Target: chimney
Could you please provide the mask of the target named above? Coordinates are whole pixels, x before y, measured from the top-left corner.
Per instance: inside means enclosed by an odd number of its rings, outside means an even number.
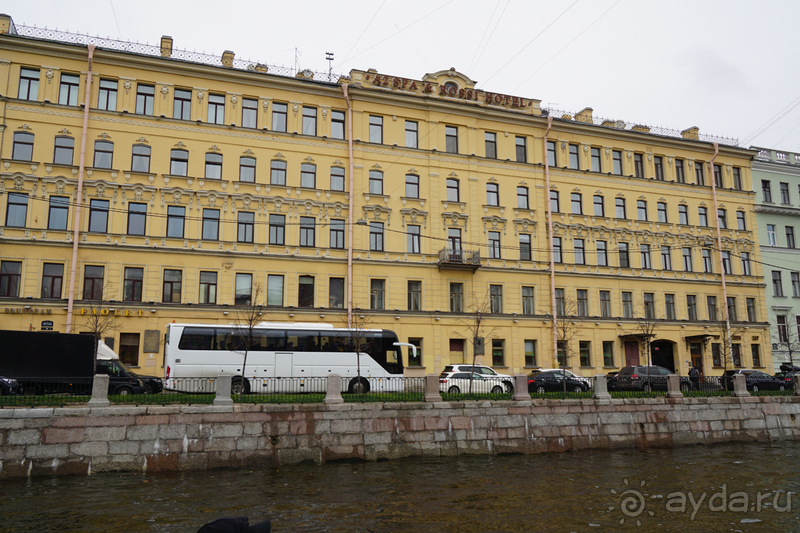
[[[172,52],[173,48],[173,39],[169,36],[163,35],[161,38],[161,47],[160,45],[161,53],[161,57],[171,57]]]
[[[230,68],[233,67],[234,53],[235,52],[227,50],[223,52],[222,57],[222,66]]]
[[[591,124],[593,123],[592,112],[593,114],[593,108],[587,107],[579,111],[575,116],[575,121],[580,122]]]
[[[682,130],[681,134],[684,139],[695,140],[699,140],[699,128],[695,126]]]
[[[631,130],[632,131],[643,133],[649,133],[650,131],[650,126],[640,125],[637,124],[632,127]]]

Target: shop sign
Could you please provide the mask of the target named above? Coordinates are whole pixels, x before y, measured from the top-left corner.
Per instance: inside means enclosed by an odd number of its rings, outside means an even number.
[[[7,307],[5,309],[5,313],[18,314],[52,314],[52,309],[46,308],[41,308],[21,307],[17,308]]]
[[[80,315],[101,315],[106,316],[110,315],[117,316],[135,316],[142,317],[142,310],[121,309],[113,308],[80,308]]]
[[[54,326],[54,322],[49,320],[46,320],[41,322],[41,330],[44,331],[52,331]]]

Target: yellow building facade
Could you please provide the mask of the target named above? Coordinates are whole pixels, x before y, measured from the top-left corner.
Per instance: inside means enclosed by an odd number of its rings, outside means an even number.
[[[237,304],[261,304],[265,321],[347,324],[349,306],[355,320],[396,331],[401,340],[421,346],[421,358],[405,361],[407,375],[438,373],[447,363],[471,362],[474,310],[486,312],[480,336],[486,336],[484,362],[507,374],[556,365],[552,314],[567,315],[572,331],[567,366],[587,376],[646,361],[639,344],[641,315],[654,318],[653,361],[685,374],[693,363],[709,375],[723,372],[720,321],[730,312],[734,358],[740,367],[772,367],[750,171],[751,151],[703,139],[693,127],[675,136],[593,116],[590,108],[572,116],[543,110],[538,100],[482,91],[468,76],[450,69],[411,79],[358,70],[331,82],[307,71],[285,76],[264,65],[240,63],[231,52],[213,60],[174,51],[169,37],[152,50],[124,51],[102,42],[91,53],[85,44],[67,44],[63,34],[33,34],[5,19],[0,22],[0,81],[3,121],[0,176],[0,328],[81,332],[88,313],[115,315],[115,327],[106,334],[126,363],[148,374],[162,375],[164,326],[170,322],[235,323]],[[548,205],[552,211],[553,243],[548,232]],[[85,109],[88,72],[93,73]]]

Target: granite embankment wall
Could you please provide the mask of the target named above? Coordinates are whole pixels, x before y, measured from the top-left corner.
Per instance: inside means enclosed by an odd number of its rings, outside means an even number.
[[[413,456],[560,452],[587,449],[666,447],[734,441],[799,440],[800,396],[781,397],[627,399],[623,400],[509,401],[306,405],[168,406],[137,407],[0,409],[0,478],[58,474],[85,474],[114,471],[168,471],[266,465],[282,465],[305,461],[372,460]]]

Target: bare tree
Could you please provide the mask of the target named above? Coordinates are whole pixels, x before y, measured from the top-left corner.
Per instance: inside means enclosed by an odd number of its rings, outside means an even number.
[[[350,384],[348,390],[352,393],[363,394],[369,391],[369,382],[361,376],[361,353],[368,351],[368,344],[374,339],[369,334],[370,327],[373,319],[372,315],[362,309],[353,313],[350,326],[348,330],[349,343],[348,350],[356,353],[357,378]]]
[[[557,338],[557,352],[555,355],[555,359],[562,370],[563,393],[566,395],[567,389],[566,369],[568,368],[572,350],[571,347],[574,341],[581,329],[581,325],[575,320],[577,314],[577,302],[571,297],[565,297],[561,302],[557,302],[556,330]]]
[[[784,361],[794,368],[794,363],[795,355],[800,353],[800,333],[798,333],[798,328],[792,326],[798,323],[798,317],[793,313],[788,313],[784,319],[784,323],[780,323],[776,320],[771,325],[771,333],[772,341],[785,348],[781,350],[785,354],[786,360]]]
[[[636,338],[639,346],[639,351],[644,360],[642,362],[645,367],[646,377],[649,378],[649,371],[652,364],[652,344],[656,337],[656,331],[658,324],[654,308],[646,304],[642,304],[641,312],[637,318],[633,331],[624,331],[623,334]]]
[[[117,324],[115,310],[103,306],[103,299],[98,300],[89,300],[85,308],[82,308],[81,314],[83,319],[81,323],[82,333],[90,334],[95,338],[94,347],[94,360],[97,361],[98,343],[107,333],[119,330],[119,325]],[[111,285],[109,284],[103,287],[103,294],[108,294],[111,290]]]
[[[470,378],[469,393],[472,394],[472,378],[476,361],[478,355],[484,355],[486,340],[491,338],[495,331],[494,327],[488,328],[485,323],[486,318],[494,311],[500,312],[492,308],[492,304],[489,291],[481,295],[473,293],[470,304],[467,306],[468,312],[464,317],[458,320],[468,332],[468,340],[472,345],[472,367],[470,373]]]
[[[723,342],[712,344],[712,355],[714,344],[718,344],[720,363],[723,369],[723,375],[731,366],[736,364],[735,356],[738,355],[740,363],[742,355],[740,351],[741,347],[741,343],[734,344],[733,341],[739,339],[745,334],[746,330],[740,326],[735,326],[732,322],[729,327],[724,319],[716,322],[716,328],[719,334],[714,337],[717,337]],[[717,316],[723,316],[727,310],[718,305]],[[722,379],[725,391],[729,389],[728,384],[728,380]]]
[[[253,287],[250,299],[240,305],[236,306],[237,322],[238,327],[234,330],[237,339],[231,339],[234,343],[234,351],[242,354],[243,358],[242,371],[242,379],[232,382],[231,392],[241,397],[242,394],[249,392],[249,383],[246,372],[246,365],[249,352],[259,345],[261,340],[256,330],[259,323],[263,321],[263,305],[258,303],[263,298],[264,289],[262,284],[256,283]]]

